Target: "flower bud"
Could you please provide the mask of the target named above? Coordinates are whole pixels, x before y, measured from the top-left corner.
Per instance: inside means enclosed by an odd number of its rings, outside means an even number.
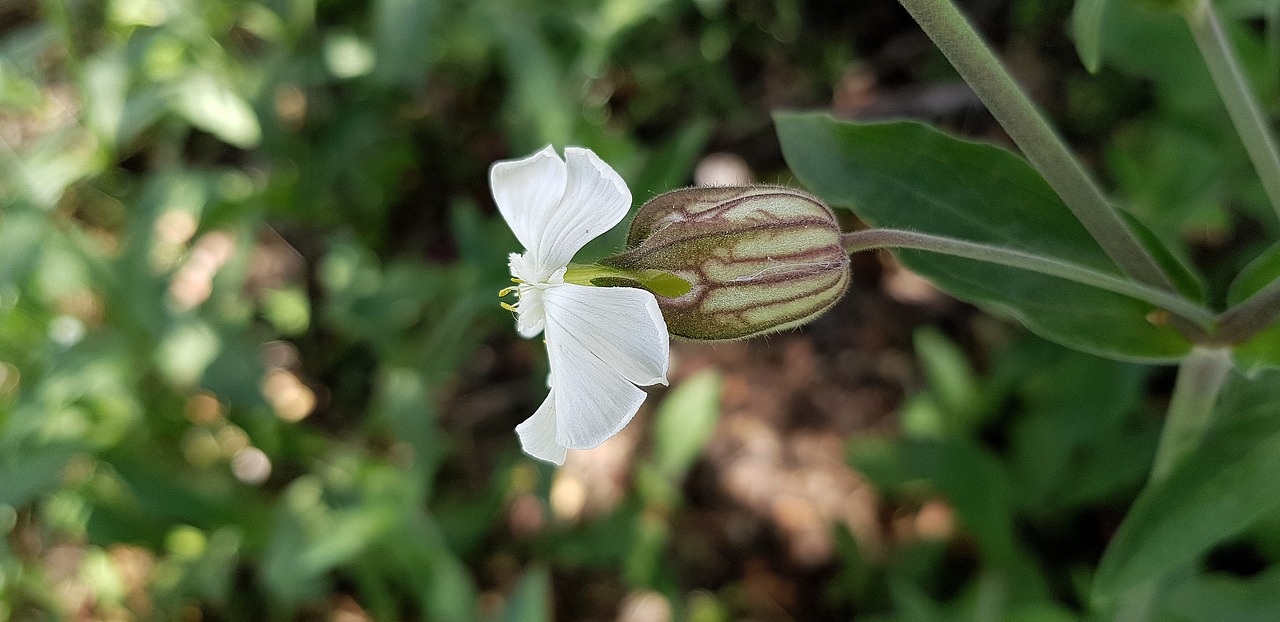
[[[671,274],[688,282],[689,287],[676,290],[648,285],[645,279],[610,279],[610,284],[643,287],[654,293],[672,335],[693,340],[732,340],[773,332],[807,323],[833,305],[845,293],[850,279],[849,258],[840,241],[840,229],[830,209],[815,197],[794,189],[775,186],[742,186],[734,187],[695,187],[664,193],[642,205],[631,225],[625,253],[602,260],[603,265],[634,274]]]

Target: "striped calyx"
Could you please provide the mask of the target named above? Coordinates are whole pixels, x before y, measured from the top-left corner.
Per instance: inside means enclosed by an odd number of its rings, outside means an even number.
[[[630,273],[670,273],[688,282],[689,288],[674,296],[638,281],[612,277],[595,284],[645,287],[655,294],[671,335],[693,340],[734,340],[778,331],[806,323],[832,306],[846,291],[850,278],[849,259],[840,242],[840,229],[830,209],[815,197],[794,189],[777,186],[691,187],[659,195],[641,207],[630,227],[626,251],[600,263]]]

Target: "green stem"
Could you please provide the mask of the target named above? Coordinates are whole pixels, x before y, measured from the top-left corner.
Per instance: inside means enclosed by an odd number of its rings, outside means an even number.
[[[1012,249],[916,232],[890,229],[870,229],[842,234],[842,244],[849,253],[880,248],[912,248],[998,264],[1058,277],[1135,298],[1169,311],[1208,331],[1216,324],[1217,318],[1213,312],[1176,294],[1069,262]]]
[[[1164,480],[1175,465],[1199,445],[1209,425],[1214,404],[1232,366],[1230,349],[1198,346],[1181,362],[1148,485]]]
[[[949,0],[899,0],[984,102],[1012,139],[1108,255],[1126,275],[1144,283],[1171,291],[1176,289],[1168,277],[1128,228],[1097,185],[963,16]]]
[[[1250,87],[1221,22],[1210,0],[1200,0],[1184,14],[1190,29],[1225,104],[1230,117],[1263,184],[1265,190],[1276,213],[1280,218],[1280,155],[1270,125]]]
[[[1244,342],[1274,324],[1280,316],[1280,277],[1245,300],[1229,309],[1221,315],[1220,328],[1214,336],[1216,342],[1226,344],[1232,344]]]
[[[1150,486],[1164,480],[1178,463],[1198,447],[1210,425],[1215,404],[1232,366],[1230,349],[1196,346],[1180,365],[1148,484]],[[1151,618],[1166,586],[1164,580],[1158,579],[1127,591],[1121,597],[1113,618],[1113,622],[1145,622]]]

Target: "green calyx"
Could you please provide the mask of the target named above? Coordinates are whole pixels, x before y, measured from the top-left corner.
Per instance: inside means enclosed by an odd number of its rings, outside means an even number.
[[[795,189],[773,186],[687,188],[659,195],[642,206],[631,224],[627,251],[601,261],[605,267],[633,274],[658,273],[687,283],[687,289],[660,291],[660,283],[636,284],[654,293],[672,335],[691,340],[715,341],[740,339],[779,331],[806,323],[828,309],[844,294],[849,282],[849,259],[840,241],[840,230],[831,211],[816,198]],[[606,273],[592,283],[627,284]]]
[[[643,288],[659,296],[677,298],[688,293],[691,288],[690,283],[676,275],[658,270],[646,269],[630,270],[595,264],[584,265],[570,264],[564,276],[565,282],[574,284],[604,287],[614,287],[618,286]]]

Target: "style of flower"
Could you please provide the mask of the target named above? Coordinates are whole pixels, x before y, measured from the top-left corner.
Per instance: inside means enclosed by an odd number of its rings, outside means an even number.
[[[517,294],[518,303],[502,305],[517,314],[517,332],[528,339],[545,332],[550,371],[548,395],[537,411],[515,428],[526,453],[538,459],[562,465],[567,449],[594,448],[620,431],[635,415],[646,395],[637,385],[665,384],[669,358],[669,335],[653,293],[631,287],[598,287],[565,282],[570,260],[586,243],[611,229],[627,215],[632,196],[620,176],[589,149],[566,147],[563,161],[550,146],[524,159],[495,162],[490,169],[491,190],[499,210],[526,252],[510,255],[509,265],[515,286],[504,289],[499,295]]]

